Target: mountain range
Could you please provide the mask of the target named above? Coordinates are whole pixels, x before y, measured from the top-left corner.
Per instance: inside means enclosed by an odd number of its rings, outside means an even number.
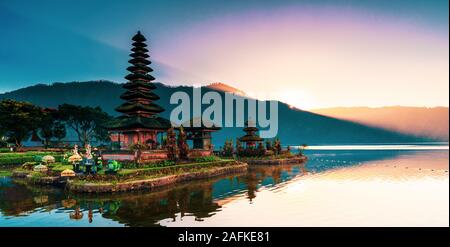
[[[284,145],[295,145],[306,144],[310,145],[325,144],[351,144],[374,143],[398,143],[432,141],[440,141],[445,140],[438,135],[432,135],[412,133],[405,133],[400,130],[396,131],[351,121],[293,108],[283,102],[278,103],[279,121],[278,136]],[[0,94],[0,100],[6,98],[29,102],[44,107],[55,107],[64,103],[87,106],[99,106],[106,112],[114,116],[120,115],[113,109],[121,104],[120,94],[124,92],[121,84],[109,81],[87,81],[83,82],[76,82],[45,84],[39,84]],[[177,91],[182,91],[192,95],[192,87],[186,86],[170,86],[160,83],[155,83],[157,88],[154,92],[159,95],[161,99],[155,102],[167,110],[160,115],[169,119],[170,112],[176,105],[170,105],[170,96]],[[226,139],[234,139],[244,134],[242,128],[230,127],[221,130],[213,134],[213,142],[216,147],[222,146]],[[224,90],[228,92],[233,88],[221,83],[214,86],[202,88],[202,94],[211,91],[216,91],[223,95]],[[246,97],[244,93],[239,90],[236,97]],[[69,139],[76,139],[69,135]]]
[[[379,107],[375,108],[367,107],[341,107],[318,109],[311,110],[311,112],[340,119],[352,121],[371,126],[378,127],[413,135],[420,136],[426,136],[440,140],[447,141],[449,140],[449,107],[417,107],[395,106],[390,106],[388,107]]]

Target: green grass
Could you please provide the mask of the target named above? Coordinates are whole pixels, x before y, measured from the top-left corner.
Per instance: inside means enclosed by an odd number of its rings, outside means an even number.
[[[128,182],[132,181],[158,178],[170,175],[177,175],[182,174],[188,172],[194,173],[195,172],[204,172],[209,171],[218,167],[222,167],[231,162],[227,161],[222,163],[221,165],[212,165],[213,163],[209,165],[205,166],[204,162],[200,163],[189,164],[179,165],[170,168],[184,168],[182,169],[173,169],[169,172],[162,172],[163,168],[157,168],[149,169],[151,168],[143,169],[124,169],[119,171],[117,176],[110,177],[109,179],[85,179],[79,178],[73,181],[74,184],[79,185],[83,185],[89,183],[100,185],[110,184],[115,185],[120,182]],[[134,176],[125,176],[132,174]],[[147,171],[154,171],[150,173]],[[138,171],[143,173],[137,173]],[[158,170],[160,172],[154,172]]]
[[[232,160],[219,160],[221,161],[200,162],[189,163],[174,165],[162,167],[156,166],[151,166],[143,168],[129,169],[121,169],[118,173],[118,175],[126,175],[140,172],[151,171],[161,171],[163,172],[167,170],[179,169],[188,168],[192,168],[200,166],[203,167],[217,166],[221,166],[226,164],[230,162]]]
[[[0,170],[0,177],[8,177],[12,176],[12,171],[10,170]]]
[[[122,169],[118,171],[117,175],[107,176],[100,173],[96,176],[90,177],[80,177],[75,179],[73,183],[80,184],[88,183],[101,184],[110,183],[115,182],[115,183],[119,182],[132,181],[143,179],[156,178],[171,175],[176,175],[188,172],[194,172],[205,171],[220,167],[223,167],[235,163],[235,160],[219,160],[221,161],[205,162],[199,162],[179,164],[165,167],[150,167],[144,168],[126,169]]]
[[[2,166],[15,165],[20,165],[26,162],[31,162],[35,161],[36,157],[36,156],[40,156],[51,155],[55,157],[56,161],[61,161],[63,157],[63,155],[59,153],[51,152],[43,152],[32,151],[28,152],[18,152],[0,153],[0,167]]]
[[[216,156],[211,155],[211,156],[198,157],[193,160],[196,162],[206,162],[219,161],[222,159]]]
[[[243,161],[248,160],[272,160],[283,159],[296,157],[296,155],[291,153],[283,153],[285,154],[276,155],[262,156],[244,157],[238,157],[238,159]]]
[[[55,165],[50,166],[52,171],[57,172],[61,172],[67,169],[72,169],[73,167],[73,165],[69,164],[59,163],[55,163]]]
[[[0,148],[0,153],[7,153],[11,152],[10,148]]]

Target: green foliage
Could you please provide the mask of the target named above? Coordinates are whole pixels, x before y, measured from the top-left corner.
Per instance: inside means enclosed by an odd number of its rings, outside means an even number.
[[[111,172],[114,172],[115,173],[121,169],[122,165],[118,161],[114,160],[109,160],[107,166],[107,170]]]
[[[266,140],[266,150],[272,150],[272,145],[270,140]]]
[[[239,138],[236,138],[236,152],[239,157],[244,151],[244,149]]]
[[[12,176],[12,171],[8,170],[0,170],[0,177],[8,177]]]
[[[273,150],[275,154],[276,155],[281,154],[281,143],[279,139],[278,138],[276,139],[275,140],[273,144]]]
[[[14,143],[18,148],[22,148],[22,142],[29,138],[32,132],[37,130],[40,126],[42,118],[42,112],[40,108],[27,102],[20,102],[12,100],[7,99],[0,102],[0,132],[4,136],[6,136],[9,141]]]
[[[219,161],[220,159],[219,157],[211,155],[211,156],[198,157],[193,160],[196,162],[208,162]]]
[[[162,162],[151,165],[151,167],[166,167],[175,165],[175,162],[170,160],[166,160],[162,161]]]
[[[186,134],[183,127],[181,125],[178,137],[178,144],[179,154],[179,158],[183,160],[187,160],[188,158],[189,151],[189,147],[187,143],[187,139]]]
[[[226,140],[223,148],[223,154],[225,157],[229,157],[233,156],[234,151],[233,142],[230,140]]]
[[[168,153],[167,155],[169,160],[177,160],[178,156],[177,158],[178,149],[176,141],[176,136],[173,128],[170,128],[167,132],[167,142],[166,146]]]
[[[100,141],[109,141],[108,131],[103,127],[105,123],[113,119],[99,107],[80,106],[65,104],[58,107],[61,118],[67,125],[75,131],[77,135],[80,142],[82,142],[82,147],[89,143],[94,139]]]
[[[7,148],[8,144],[5,137],[1,136],[1,132],[0,135],[0,153],[5,152],[9,152],[10,150],[11,149]]]
[[[0,153],[0,166],[14,165],[18,165],[22,164],[26,162],[35,162],[39,163],[42,161],[42,157],[46,155],[50,155],[54,156],[56,161],[58,162],[62,160],[63,159],[63,155],[53,152],[38,152],[33,151],[29,152],[20,152]]]
[[[74,166],[70,164],[60,163],[54,163],[51,167],[51,169],[53,172],[60,173],[65,170],[68,169],[72,169],[73,167]]]
[[[264,147],[262,142],[259,142],[257,148],[257,150],[258,156],[262,156],[265,155],[265,147]]]
[[[65,137],[66,133],[65,126],[61,121],[60,114],[57,109],[51,109],[47,108],[42,110],[42,114],[41,118],[40,129],[39,133],[41,138],[44,139],[44,143],[45,147],[48,147],[51,139],[53,138],[57,138],[59,140]]]

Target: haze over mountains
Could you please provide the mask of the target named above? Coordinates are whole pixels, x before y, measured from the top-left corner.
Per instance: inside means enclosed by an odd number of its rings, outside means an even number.
[[[427,136],[441,140],[448,141],[449,139],[449,107],[431,107],[433,108],[420,107],[388,106],[390,107],[369,108],[371,107],[342,107],[318,109],[310,110],[312,112],[340,119],[352,121],[372,126],[384,128],[404,133],[420,136]]]
[[[373,143],[397,143],[444,140],[435,136],[418,136],[396,132],[345,120],[338,119],[310,112],[292,108],[288,105],[280,102],[278,106],[279,114],[279,121],[278,136],[284,145],[299,145],[305,143],[309,145],[318,144],[350,144]],[[108,113],[115,116],[119,115],[114,109],[123,101],[118,97],[123,91],[121,84],[108,81],[88,81],[86,82],[56,83],[49,85],[40,84],[1,94],[0,99],[8,98],[23,101],[27,101],[44,107],[56,107],[63,103],[79,105],[99,106]],[[169,119],[171,109],[177,106],[169,103],[170,97],[174,91],[183,91],[191,95],[193,87],[183,86],[172,87],[156,82],[157,89],[154,91],[162,98],[156,102],[167,110],[160,115]],[[241,128],[225,128],[214,134],[214,143],[217,147],[222,146],[226,139],[234,139],[244,134]],[[202,88],[202,93],[210,91],[217,91],[223,95],[222,88],[207,88]],[[204,109],[208,105],[203,105]]]

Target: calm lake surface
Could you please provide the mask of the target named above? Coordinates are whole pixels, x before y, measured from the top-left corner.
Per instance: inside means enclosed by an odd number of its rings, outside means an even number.
[[[209,180],[195,181],[154,191],[101,195],[71,195],[61,189],[50,187],[34,187],[6,177],[0,177],[0,226],[449,226],[449,155],[448,144],[438,144],[428,145],[412,144],[408,145],[314,146],[305,151],[310,160],[304,165],[270,166],[252,166],[247,173],[220,177]]]

